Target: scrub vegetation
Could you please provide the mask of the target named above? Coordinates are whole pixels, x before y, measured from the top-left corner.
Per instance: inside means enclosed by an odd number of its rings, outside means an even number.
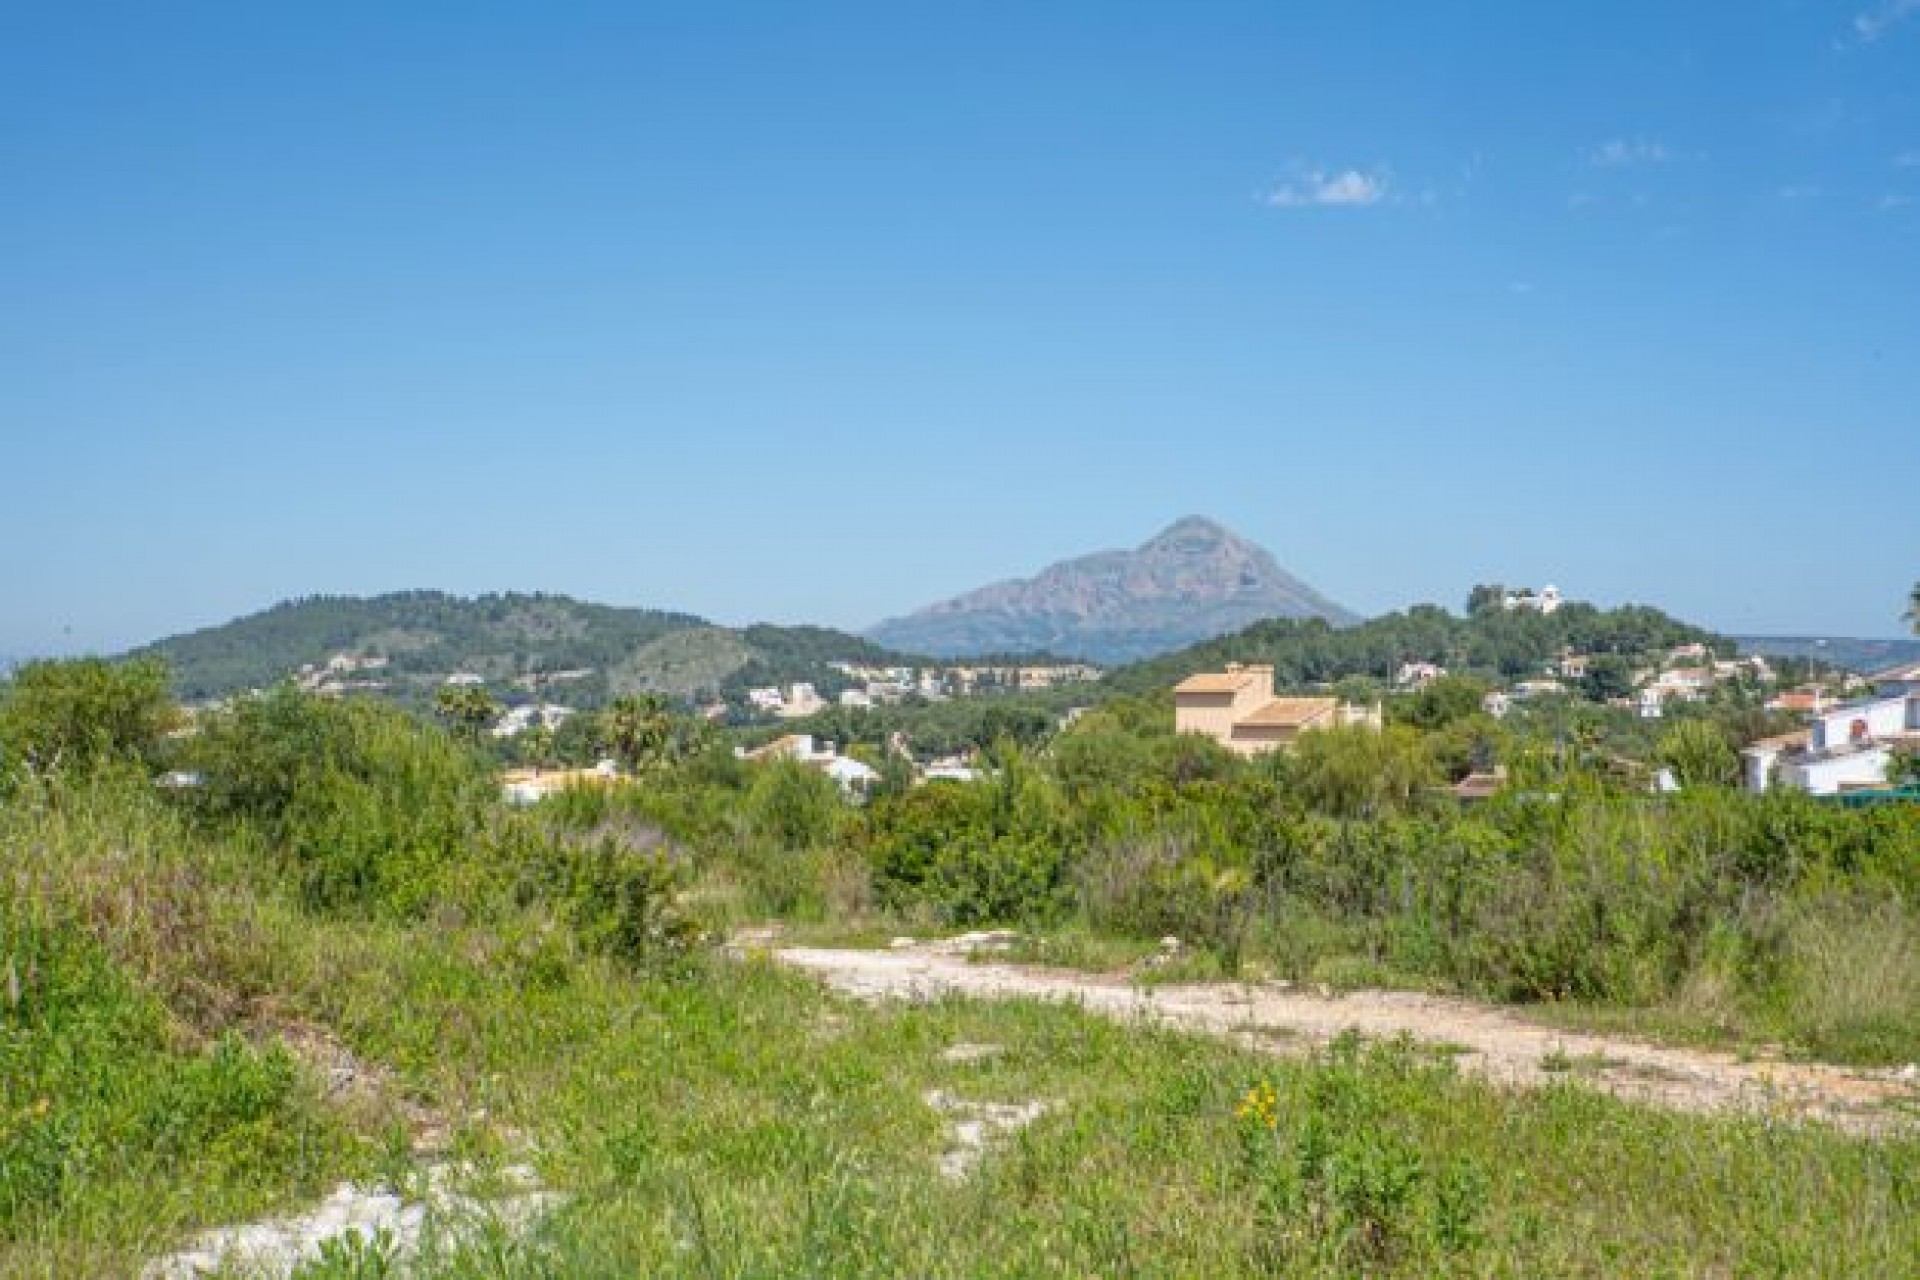
[[[1765,1115],[1687,1116],[1627,1105],[1567,1079],[1518,1094],[1457,1075],[1442,1048],[1348,1038],[1298,1061],[1034,1002],[862,1004],[715,944],[736,926],[773,919],[824,935],[1011,925],[1065,953],[1126,954],[1176,932],[1206,970],[1429,984],[1597,1015],[1651,1012],[1734,1039],[1773,1037],[1827,1058],[1900,1063],[1915,1057],[1920,818],[1910,806],[1851,811],[1705,788],[1654,800],[1567,756],[1517,754],[1515,794],[1468,811],[1429,786],[1445,724],[1355,739],[1332,733],[1288,760],[1247,764],[1159,731],[1119,703],[1032,751],[1003,745],[980,784],[884,788],[862,807],[798,766],[744,766],[722,748],[653,763],[638,784],[505,809],[488,761],[456,736],[390,707],[280,693],[203,715],[188,735],[148,669],[59,663],[22,670],[0,710],[0,1274],[131,1274],[202,1227],[311,1203],[342,1177],[408,1187],[428,1140],[481,1171],[531,1162],[557,1200],[533,1226],[445,1241],[408,1264],[430,1275],[1557,1274],[1906,1274],[1920,1251],[1920,1143],[1908,1134],[1866,1140]],[[963,1177],[942,1171],[970,1108],[1024,1108],[1032,1123],[993,1131]],[[394,1259],[378,1241],[332,1247],[308,1276],[390,1275]],[[313,1048],[342,1045],[378,1086],[342,1092]]]

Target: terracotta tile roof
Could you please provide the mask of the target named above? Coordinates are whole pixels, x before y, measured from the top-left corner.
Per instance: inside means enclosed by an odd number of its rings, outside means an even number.
[[[1248,715],[1236,721],[1236,726],[1269,727],[1299,727],[1334,714],[1338,706],[1337,700],[1329,697],[1292,697],[1274,699]]]
[[[1825,702],[1821,695],[1797,691],[1790,691],[1779,695],[1773,701],[1772,705],[1782,710],[1797,711],[1815,711]]]
[[[1248,686],[1255,678],[1248,671],[1223,673],[1203,673],[1190,676],[1175,686],[1174,693],[1233,693]]]
[[[1453,786],[1453,792],[1459,799],[1482,799],[1489,798],[1505,787],[1507,780],[1504,768],[1489,772],[1473,772]]]

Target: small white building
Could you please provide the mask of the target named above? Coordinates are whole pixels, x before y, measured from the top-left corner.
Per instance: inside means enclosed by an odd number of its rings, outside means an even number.
[[[1419,661],[1409,661],[1401,664],[1394,678],[1394,683],[1397,688],[1416,691],[1424,689],[1447,674],[1445,668],[1431,662]]]
[[[1920,695],[1892,695],[1844,703],[1815,714],[1810,723],[1811,747],[1815,752],[1845,746],[1903,738],[1920,732]]]
[[[735,755],[749,761],[762,762],[789,760],[821,771],[833,780],[844,794],[850,796],[862,794],[881,777],[879,772],[858,759],[839,754],[833,741],[817,744],[811,734],[788,734],[752,751],[736,748]]]
[[[1562,594],[1557,587],[1550,584],[1537,591],[1531,588],[1521,588],[1503,593],[1502,606],[1505,611],[1530,610],[1546,615],[1556,612],[1563,602]]]
[[[1878,692],[1884,696],[1900,696],[1911,697],[1920,696],[1920,661],[1886,669],[1873,674],[1870,678]]]
[[[557,731],[561,724],[574,713],[574,709],[560,704],[538,703],[521,705],[507,709],[492,728],[491,735],[497,738],[512,738],[537,726],[550,731]]]
[[[790,686],[785,693],[782,705],[775,709],[775,715],[788,719],[805,717],[826,709],[827,703],[817,692],[810,682],[797,682]]]
[[[1878,787],[1886,781],[1891,755],[1884,747],[1870,743],[1856,746],[1850,745],[1781,758],[1777,767],[1777,778],[1780,785],[1818,795],[1830,795],[1845,791]]]
[[[881,776],[877,770],[857,759],[846,756],[834,756],[819,766],[825,774],[835,782],[844,793],[863,792],[879,780]]]

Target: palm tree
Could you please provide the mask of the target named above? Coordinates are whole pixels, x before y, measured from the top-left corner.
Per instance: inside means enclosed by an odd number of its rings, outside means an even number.
[[[1907,608],[1904,617],[1915,634],[1920,636],[1920,582],[1916,582],[1910,594]]]
[[[673,735],[673,719],[663,699],[656,694],[622,695],[613,699],[603,715],[602,728],[608,747],[621,762],[634,769],[656,762],[664,755]]]
[[[498,707],[485,689],[476,685],[443,685],[435,695],[435,711],[452,726],[455,732],[476,742],[498,713]]]

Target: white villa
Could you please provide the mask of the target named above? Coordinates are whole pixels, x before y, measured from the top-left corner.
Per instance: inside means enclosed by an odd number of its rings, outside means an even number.
[[[1550,584],[1536,591],[1530,587],[1504,592],[1501,603],[1505,611],[1530,610],[1544,614],[1552,614],[1560,608],[1564,601],[1561,593],[1557,587]]]
[[[1396,688],[1419,691],[1424,689],[1447,674],[1446,669],[1434,663],[1423,661],[1408,661],[1402,663],[1395,675],[1394,684]]]
[[[750,761],[760,762],[790,760],[821,771],[834,781],[845,795],[862,794],[881,777],[877,770],[857,759],[839,754],[834,742],[824,742],[817,747],[811,734],[787,734],[755,750],[735,749],[737,757]]]
[[[1776,784],[1820,795],[1877,787],[1885,782],[1892,751],[1901,747],[1920,747],[1920,691],[1889,693],[1832,706],[1815,713],[1805,732],[1752,743],[1742,754],[1745,783],[1750,791],[1761,792]],[[1886,682],[1901,689],[1906,683],[1897,679]]]

